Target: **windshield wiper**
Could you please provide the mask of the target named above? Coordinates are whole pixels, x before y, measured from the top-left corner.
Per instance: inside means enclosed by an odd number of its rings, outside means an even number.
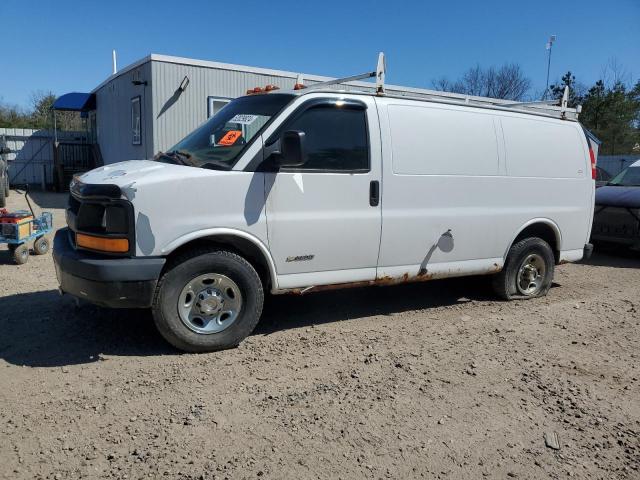
[[[166,152],[159,151],[154,158],[154,160],[158,160],[163,157],[170,159],[172,163],[176,163],[182,165],[190,166],[190,164],[184,160],[189,159],[190,155],[180,154],[178,151]]]
[[[201,168],[217,170],[230,170],[229,165],[223,162],[208,161],[198,166]]]
[[[188,153],[183,151],[178,150],[174,150],[168,153],[171,155],[182,157],[184,157],[188,159],[191,158],[191,154]]]

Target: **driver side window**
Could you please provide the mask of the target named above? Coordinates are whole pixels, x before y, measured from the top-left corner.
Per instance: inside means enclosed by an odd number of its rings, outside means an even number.
[[[369,146],[366,119],[366,110],[361,108],[344,108],[334,105],[319,105],[308,109],[288,124],[286,130],[297,130],[305,133],[305,145],[308,161],[300,167],[282,169],[284,170],[348,173],[369,172]]]

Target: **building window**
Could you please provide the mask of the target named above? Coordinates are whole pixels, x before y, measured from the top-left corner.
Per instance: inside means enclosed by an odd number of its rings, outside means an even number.
[[[131,99],[131,117],[132,139],[132,145],[141,145],[141,96],[136,96]]]
[[[226,98],[215,97],[209,96],[207,99],[207,118],[210,118],[220,111],[224,106],[230,102],[230,99]]]

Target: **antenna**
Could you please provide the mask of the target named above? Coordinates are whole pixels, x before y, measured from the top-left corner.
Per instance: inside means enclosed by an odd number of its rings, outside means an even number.
[[[114,48],[112,51],[112,73],[115,75],[117,72],[117,66],[116,51]]]
[[[550,67],[552,47],[556,40],[556,35],[551,35],[546,45],[546,50],[548,50],[548,60],[546,80],[546,85],[545,92],[543,96],[543,100],[546,99],[548,93],[549,87],[549,81]]]

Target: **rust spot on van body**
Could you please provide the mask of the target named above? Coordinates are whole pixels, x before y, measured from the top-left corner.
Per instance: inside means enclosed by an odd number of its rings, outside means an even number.
[[[283,290],[277,293],[282,293],[298,295],[302,295],[315,292],[337,290],[351,288],[356,288],[372,286],[386,286],[432,280],[434,276],[424,271],[415,275],[405,272],[401,277],[395,277],[385,276],[374,280],[320,285],[304,288],[296,288],[287,290]]]
[[[312,286],[304,288],[298,288],[279,290],[274,293],[285,294],[303,295],[308,293],[337,290],[351,288],[357,288],[373,286],[386,286],[429,281],[435,279],[459,276],[464,275],[458,270],[452,270],[438,274],[429,273],[426,269],[422,269],[416,274],[406,272],[397,277],[385,276],[374,280],[351,282]],[[501,271],[503,267],[495,263],[484,272],[475,274],[494,274]]]

